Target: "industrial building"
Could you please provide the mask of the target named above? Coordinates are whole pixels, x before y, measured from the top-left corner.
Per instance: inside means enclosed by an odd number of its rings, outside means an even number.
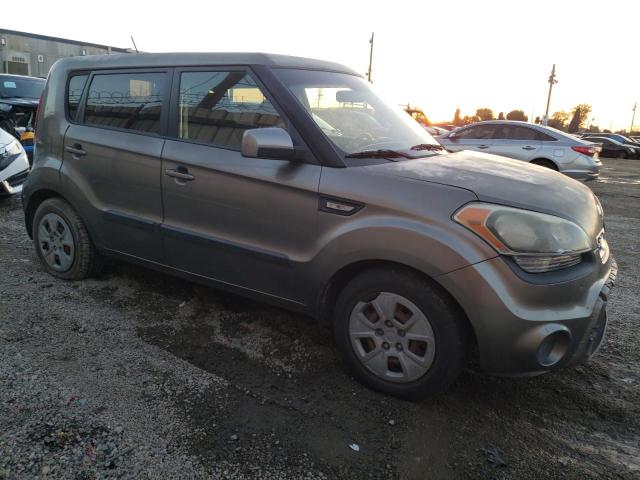
[[[0,73],[6,73],[42,77],[46,77],[50,68],[58,59],[71,56],[119,53],[129,53],[130,49],[97,44],[5,29],[0,28]]]

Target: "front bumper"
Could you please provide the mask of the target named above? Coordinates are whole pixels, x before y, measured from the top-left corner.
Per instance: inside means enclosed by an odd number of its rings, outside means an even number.
[[[442,276],[437,279],[458,300],[472,324],[477,339],[481,369],[491,373],[509,375],[528,375],[585,362],[597,351],[604,337],[607,322],[606,309],[609,294],[617,274],[617,265],[612,256],[603,264],[592,254],[587,261],[566,271],[532,275],[519,273],[516,268],[500,256]]]

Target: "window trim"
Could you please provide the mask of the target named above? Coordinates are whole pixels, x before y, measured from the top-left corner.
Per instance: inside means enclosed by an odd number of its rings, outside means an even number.
[[[77,115],[80,120],[73,121],[67,120],[71,123],[84,126],[138,135],[142,135],[157,138],[166,138],[167,134],[168,114],[170,103],[170,96],[173,78],[172,74],[173,68],[133,68],[111,69],[94,69],[90,71],[90,75],[87,82],[88,88],[85,88],[78,107]],[[88,94],[94,78],[99,75],[127,74],[132,73],[138,74],[145,73],[163,73],[165,76],[165,86],[162,98],[162,103],[160,121],[160,130],[158,133],[107,126],[85,122],[86,105]],[[67,76],[68,80],[75,72],[72,72]]]
[[[292,123],[284,113],[282,109],[256,74],[249,65],[231,65],[199,66],[178,67],[174,68],[168,122],[167,138],[181,142],[205,146],[213,148],[217,148],[240,153],[241,149],[195,139],[181,138],[179,135],[179,114],[180,82],[182,73],[199,72],[240,72],[250,75],[262,93],[272,105],[286,125],[288,133],[290,134],[295,144],[302,141],[300,136],[293,127]]]
[[[456,135],[456,139],[465,140],[495,140],[496,129],[497,125],[493,124],[487,124],[483,125],[477,124],[471,124],[473,125],[466,126],[462,128],[460,133],[467,131],[473,131],[471,130],[487,127],[493,128],[492,135],[488,138],[460,138],[459,135],[460,134]]]
[[[66,78],[66,83],[64,97],[64,111],[66,120],[70,123],[75,124],[79,124],[77,118],[80,112],[84,110],[83,105],[85,98],[85,93],[90,80],[92,71],[90,70],[78,70],[69,72]],[[70,83],[72,78],[85,75],[88,76],[87,77],[82,93],[78,102],[76,113],[76,119],[72,119],[70,115],[69,108],[69,89]]]

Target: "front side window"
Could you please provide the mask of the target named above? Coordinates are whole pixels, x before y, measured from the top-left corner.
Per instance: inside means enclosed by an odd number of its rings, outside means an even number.
[[[166,73],[125,73],[123,74],[99,74],[94,76],[89,89],[85,110],[84,121],[88,124],[156,134],[160,134],[160,122],[163,99],[165,88]]]
[[[75,121],[80,100],[89,75],[84,74],[82,75],[77,75],[70,78],[67,93],[67,109],[70,120]]]
[[[346,155],[369,151],[389,149],[411,151],[411,147],[415,147],[426,144],[440,146],[426,130],[401,108],[385,102],[375,93],[363,78],[348,74],[323,71],[288,69],[274,69],[274,72],[296,98],[328,139]],[[428,149],[417,149],[421,156],[430,154]]]
[[[244,130],[267,127],[285,127],[285,124],[276,110],[250,75],[243,71],[213,71],[183,72],[180,77],[178,133],[179,138],[194,140],[233,149],[240,149]]]

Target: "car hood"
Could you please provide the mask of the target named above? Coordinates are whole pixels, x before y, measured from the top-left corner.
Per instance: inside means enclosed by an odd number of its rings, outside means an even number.
[[[23,98],[0,98],[0,103],[27,108],[30,108],[36,111],[39,101],[38,99]]]
[[[564,175],[546,168],[520,161],[494,155],[468,151],[443,154],[412,160],[393,162],[367,167],[384,174],[389,174],[417,180],[453,186],[471,191],[482,201],[531,210],[558,216],[572,221],[580,225],[591,238],[595,238],[603,227],[602,211],[592,191],[585,185]]]

